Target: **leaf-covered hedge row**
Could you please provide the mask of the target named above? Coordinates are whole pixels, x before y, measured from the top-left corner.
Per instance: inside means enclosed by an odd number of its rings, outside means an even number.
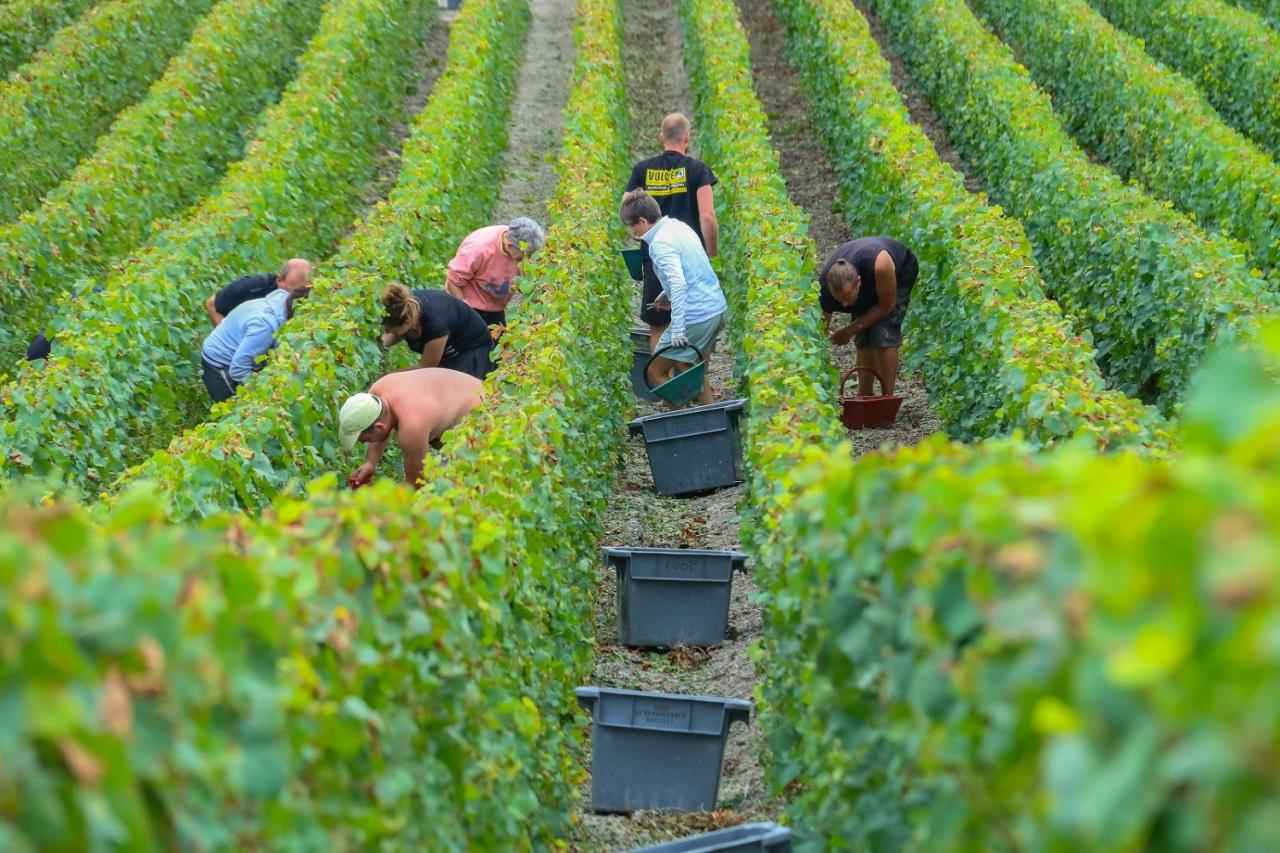
[[[287,497],[252,524],[221,519],[198,528],[168,527],[160,499],[132,493],[92,524],[79,507],[39,505],[20,488],[0,497],[1,697],[6,702],[5,773],[0,776],[0,845],[13,850],[272,849],[515,849],[528,837],[551,837],[566,811],[546,793],[564,796],[563,768],[532,746],[560,724],[536,703],[540,659],[558,641],[565,653],[591,647],[586,638],[550,634],[515,595],[520,567],[506,563],[505,544],[489,537],[491,518],[504,519],[509,508],[491,500],[463,503],[429,515],[418,514],[411,491],[387,481],[356,493],[334,491],[332,478],[303,500]],[[585,581],[556,591],[588,601]]]
[[[73,21],[75,17],[94,5],[97,0],[10,0],[0,6],[0,79],[31,58],[34,53],[45,45],[57,30]]]
[[[560,185],[551,238],[507,336],[506,357],[491,382],[492,397],[450,437],[448,464],[431,463],[419,493],[386,481],[358,491],[335,491],[332,477],[311,486],[305,500],[284,495],[255,522],[206,521],[200,528],[164,528],[162,500],[136,492],[121,498],[94,527],[76,509],[5,507],[0,543],[0,584],[8,593],[0,666],[24,679],[0,678],[0,685],[30,684],[3,734],[18,772],[0,777],[0,832],[34,847],[82,848],[89,831],[122,847],[200,847],[204,849],[372,849],[491,850],[552,848],[565,834],[583,772],[571,747],[580,727],[572,690],[590,668],[594,543],[621,436],[629,352],[617,330],[626,327],[629,285],[613,254],[617,231],[600,212],[616,205],[626,149],[619,15],[613,0],[582,0],[579,5],[577,74],[567,110]]]
[[[742,430],[749,499],[743,502],[744,541],[758,544],[767,538],[790,491],[790,473],[804,453],[832,449],[844,434],[836,401],[838,379],[821,326],[814,282],[815,247],[808,233],[808,217],[790,202],[768,134],[764,110],[753,91],[748,44],[731,0],[681,0],[686,65],[695,95],[700,150],[720,178],[716,193],[722,195],[720,257],[725,268],[721,280],[730,306],[729,333],[741,392],[750,400]]]
[[[387,280],[400,280],[412,286],[438,286],[445,263],[467,232],[486,223],[496,201],[515,75],[529,14],[526,0],[473,0],[462,7],[451,29],[447,66],[404,146],[397,185],[313,279],[313,291],[282,331],[266,368],[217,410],[219,416],[181,434],[146,462],[126,472],[114,489],[139,479],[150,479],[166,498],[171,518],[184,519],[236,508],[252,511],[269,501],[288,481],[346,465],[334,432],[334,414],[345,396],[368,387],[385,360],[377,338],[381,313],[377,297]]]
[[[188,39],[197,21],[213,6],[215,0],[110,0],[93,8],[72,25],[63,29],[37,58],[0,83],[0,222],[7,222],[29,208],[67,176],[121,109],[137,101]]]
[[[1236,5],[1250,10],[1264,17],[1275,27],[1280,27],[1280,0],[1229,0]]]
[[[841,181],[844,207],[851,227],[858,234],[887,234],[908,243],[922,263],[907,319],[909,357],[927,379],[931,403],[955,438],[976,438],[1022,430],[1029,440],[1041,445],[1084,432],[1104,446],[1164,440],[1160,416],[1105,386],[1088,343],[1075,335],[1056,306],[1045,297],[1029,245],[1020,225],[966,190],[960,176],[940,161],[923,132],[910,121],[865,21],[846,0],[779,0],[776,6],[787,27],[790,53],[801,75]]]
[[[1015,49],[1038,83],[1053,96],[1053,104],[1078,140],[1123,177],[1133,179],[1192,215],[1207,229],[1224,231],[1249,245],[1255,262],[1273,275],[1280,266],[1280,166],[1261,149],[1227,126],[1190,81],[1160,66],[1145,53],[1140,42],[1120,32],[1083,0],[973,0],[973,8],[983,14]]]
[[[1093,6],[1119,27],[1142,39],[1145,49],[1159,61],[1195,80],[1201,92],[1231,125],[1263,146],[1273,157],[1280,156],[1280,35],[1259,17],[1220,0],[1091,0]]]
[[[340,0],[329,7],[282,100],[267,112],[245,158],[232,166],[216,190],[185,218],[171,225],[103,285],[103,292],[61,302],[54,353],[45,365],[23,365],[16,380],[0,390],[0,450],[5,478],[61,471],[69,482],[93,492],[172,435],[208,402],[198,375],[200,341],[209,329],[203,304],[209,293],[241,274],[274,268],[288,256],[319,257],[326,255],[360,208],[366,183],[401,107],[413,57],[435,13],[432,0]]]
[[[1277,815],[1273,756],[1280,745],[1277,622],[1280,588],[1274,568],[1280,558],[1280,387],[1280,329],[1272,326],[1259,353],[1227,353],[1188,401],[1184,453],[1170,462],[1128,452],[1101,456],[1079,445],[1036,455],[1014,442],[971,447],[933,441],[898,453],[851,461],[840,452],[801,473],[806,486],[783,521],[779,540],[791,543],[772,595],[767,701],[787,714],[789,726],[772,729],[772,748],[802,770],[804,780],[791,807],[791,821],[816,833],[828,849],[976,849],[1009,850],[1266,849],[1273,841]]]
[[[993,195],[1026,225],[1051,294],[1092,333],[1104,373],[1122,390],[1157,400],[1165,411],[1174,411],[1186,382],[1212,339],[1248,336],[1259,315],[1279,304],[1264,280],[1251,273],[1236,243],[1203,233],[1192,222],[1090,161],[1060,124],[1048,97],[1038,91],[1008,49],[980,24],[963,0],[874,0],[895,47],[948,130],[948,134]]]
[[[0,334],[0,360],[8,362],[21,355],[31,335],[48,321],[56,297],[73,288],[79,278],[100,274],[106,264],[144,242],[156,220],[182,210],[214,186],[230,162],[240,158],[260,112],[275,100],[296,70],[295,62],[320,19],[323,0],[223,0],[198,24],[187,45],[143,100],[122,113],[88,158],[36,208],[0,229],[0,315],[8,320]]]

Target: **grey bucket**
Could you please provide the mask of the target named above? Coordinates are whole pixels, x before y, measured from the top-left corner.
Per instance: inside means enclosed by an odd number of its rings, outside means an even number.
[[[751,706],[748,700],[587,687],[575,690],[579,703],[593,715],[592,753],[592,809],[597,812],[628,813],[639,810],[690,812],[715,810],[725,743],[730,725],[736,721],[749,722]]]
[[[733,570],[745,570],[746,554],[731,551],[610,547],[603,549],[604,561],[616,569],[618,589],[619,639],[626,646],[669,647],[677,645],[709,646],[721,643],[726,638]]]
[[[635,848],[629,853],[791,853],[791,830],[772,822],[760,822],[731,827],[678,840],[641,848]]]
[[[658,397],[649,389],[644,376],[645,367],[651,355],[650,348],[650,334],[648,328],[631,328],[630,337],[633,348],[633,361],[630,375],[631,379],[633,392],[637,398],[650,401],[657,401]]]
[[[630,434],[643,434],[656,492],[665,495],[679,495],[703,492],[741,482],[741,443],[738,423],[746,401],[738,399],[637,418],[629,423]]]

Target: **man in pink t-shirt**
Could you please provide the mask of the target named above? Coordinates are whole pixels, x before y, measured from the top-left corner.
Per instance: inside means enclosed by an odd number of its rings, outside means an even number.
[[[464,301],[479,313],[487,325],[506,326],[505,310],[514,295],[513,284],[520,271],[519,263],[543,246],[545,236],[541,227],[531,219],[519,216],[508,225],[497,225],[481,228],[468,235],[461,243],[453,259],[449,262],[445,288],[447,292]]]

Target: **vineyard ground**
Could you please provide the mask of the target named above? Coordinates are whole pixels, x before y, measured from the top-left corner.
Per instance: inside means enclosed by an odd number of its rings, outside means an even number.
[[[532,20],[527,37],[508,129],[508,147],[504,160],[504,180],[494,215],[494,222],[504,222],[519,216],[530,216],[544,227],[548,226],[547,202],[554,196],[558,177],[555,164],[561,141],[563,112],[567,101],[576,52],[573,36],[576,3],[571,0],[531,0]]]
[[[839,245],[853,237],[838,208],[839,184],[817,127],[812,118],[797,73],[784,54],[784,29],[773,13],[771,1],[737,0],[738,12],[751,45],[750,57],[755,90],[768,115],[770,136],[792,201],[803,208],[810,218],[809,233],[816,243],[818,265]],[[927,391],[918,375],[904,370],[899,383],[899,392],[905,396],[899,416],[892,427],[849,432],[855,456],[888,445],[914,444],[943,427],[929,405]],[[956,151],[950,146],[935,116],[921,97],[911,89],[909,78],[897,57],[888,52],[876,23],[877,40],[893,65],[893,78],[915,122],[923,128],[942,159],[966,177],[966,185],[972,192],[981,189]],[[854,347],[846,346],[834,350],[834,360],[842,372],[853,364]]]
[[[715,649],[650,652],[628,649],[617,642],[616,578],[601,565],[596,606],[597,659],[592,679],[594,685],[751,699],[758,677],[746,650],[762,636],[762,609],[752,601],[757,588],[750,573],[734,578],[728,641]],[[782,52],[782,32],[767,3],[738,3],[752,44],[752,64],[757,90],[769,113],[771,134],[792,199],[806,210],[820,259],[851,236],[835,203],[839,184],[809,113],[795,74]],[[604,545],[741,550],[737,506],[743,495],[742,486],[684,499],[655,497],[643,442],[632,438],[624,453],[618,483],[605,513]],[[760,761],[764,746],[757,722],[746,728],[735,726],[728,737],[718,811],[707,815],[664,815],[642,812],[630,817],[593,815],[589,811],[589,786],[584,786],[580,821],[571,845],[579,850],[624,850],[744,821],[776,819],[784,804],[769,795]],[[655,132],[663,115],[676,109],[690,116],[694,126],[693,155],[698,155],[698,124],[679,47],[681,40],[677,10],[624,3],[624,55],[630,68],[646,70],[633,80],[629,95],[634,159],[650,155],[656,150]],[[857,455],[885,445],[912,444],[942,428],[919,377],[904,373],[899,386],[907,398],[893,428],[850,433]],[[724,386],[726,400],[736,396],[732,357],[723,339],[710,371],[713,383]],[[853,347],[844,347],[832,355],[842,370],[852,363]],[[634,415],[659,412],[654,404],[638,401]],[[931,134],[946,144],[934,121]]]
[[[761,609],[749,600],[756,590],[749,574],[734,577],[729,618],[729,639],[716,649],[655,652],[626,649],[617,640],[616,577],[599,565],[596,610],[597,657],[591,683],[599,686],[752,699],[756,672],[745,650],[762,635]],[[617,484],[606,510],[602,545],[740,550],[737,508],[743,491],[741,486],[691,498],[656,497],[642,440],[632,437],[623,452]],[[722,810],[706,815],[665,815],[642,812],[630,817],[589,813],[590,784],[583,787],[579,825],[571,845],[581,851],[623,850],[693,834],[729,823],[777,818],[780,804],[769,801],[759,757],[763,745],[754,720],[749,728],[736,724],[729,733],[719,800]],[[664,115],[677,110],[689,116],[695,128],[691,154],[698,156],[698,123],[682,57],[682,39],[676,4],[624,3],[624,61],[639,75],[627,78],[633,160],[658,152],[657,131]],[[736,397],[732,357],[722,336],[710,370],[711,382],[725,388],[725,400]],[[661,411],[654,403],[637,401],[633,415],[647,415]],[[636,285],[635,308],[638,314],[640,293]]]

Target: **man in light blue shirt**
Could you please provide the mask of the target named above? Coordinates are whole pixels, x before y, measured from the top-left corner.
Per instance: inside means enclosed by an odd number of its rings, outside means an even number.
[[[698,235],[684,221],[662,216],[658,202],[641,189],[624,194],[620,215],[633,236],[646,242],[655,273],[662,287],[662,299],[670,302],[671,322],[658,341],[655,352],[670,347],[664,354],[654,359],[649,367],[649,380],[657,385],[694,364],[700,355],[708,362],[715,348],[716,340],[726,325],[727,304],[715,272]],[[709,381],[705,380],[698,402],[704,404],[715,402]]]
[[[284,289],[276,289],[263,298],[250,300],[239,305],[229,312],[207,337],[202,348],[202,379],[211,398],[216,403],[230,398],[238,387],[259,367],[255,362],[274,345],[276,332],[292,316],[294,299],[305,297],[306,291],[296,294]]]

